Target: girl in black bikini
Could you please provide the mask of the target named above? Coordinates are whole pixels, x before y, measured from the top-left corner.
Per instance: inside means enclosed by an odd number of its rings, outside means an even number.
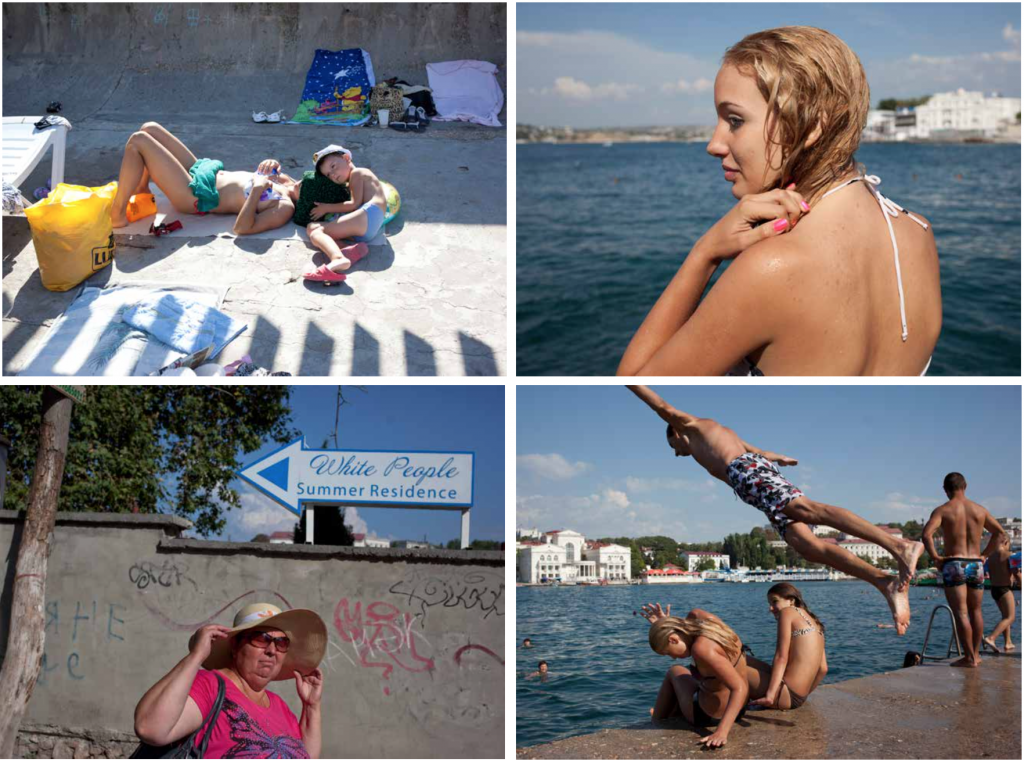
[[[808,610],[797,587],[786,583],[779,583],[770,588],[767,595],[770,610],[778,622],[777,645],[773,663],[769,665],[752,657],[747,658],[751,703],[760,707],[786,710],[799,708],[827,673],[824,627],[818,618]]]
[[[655,720],[681,714],[688,722],[699,727],[716,727],[712,734],[701,738],[698,742],[709,747],[723,746],[733,725],[744,715],[748,697],[747,668],[742,643],[733,630],[713,614],[697,609],[692,610],[685,619],[661,615],[660,605],[656,612],[645,610],[645,615],[654,619],[649,631],[649,642],[654,652],[677,659],[693,656],[692,668],[674,665],[666,675],[651,713]]]

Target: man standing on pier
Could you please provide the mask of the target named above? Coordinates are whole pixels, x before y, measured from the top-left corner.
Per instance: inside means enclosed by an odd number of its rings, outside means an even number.
[[[940,574],[948,603],[954,614],[958,630],[966,655],[950,665],[960,667],[977,667],[981,662],[979,654],[984,631],[982,608],[984,589],[984,558],[994,553],[1006,532],[984,507],[966,498],[965,493],[967,484],[963,474],[952,472],[945,477],[943,487],[949,500],[934,510],[923,528],[922,539],[927,550]],[[943,538],[943,555],[937,553],[932,535],[941,527]],[[980,548],[982,529],[990,530],[991,538],[983,554]]]

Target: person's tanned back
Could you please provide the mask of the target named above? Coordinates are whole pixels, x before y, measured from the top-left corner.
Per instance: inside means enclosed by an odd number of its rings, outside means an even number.
[[[960,494],[955,496],[935,510],[940,519],[944,543],[943,556],[977,558],[981,553],[981,537],[988,511],[980,505]]]

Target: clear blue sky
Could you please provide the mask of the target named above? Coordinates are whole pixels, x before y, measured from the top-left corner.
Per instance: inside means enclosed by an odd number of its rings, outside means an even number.
[[[679,409],[729,425],[751,444],[797,458],[801,463],[782,472],[814,499],[845,507],[874,522],[922,520],[945,499],[941,482],[949,471],[960,471],[968,480],[968,496],[989,508],[995,516],[1021,515],[1021,390],[1019,386],[945,386],[654,386],[655,391]],[[736,499],[725,484],[710,477],[691,458],[676,458],[665,440],[665,424],[624,386],[555,387],[530,385],[517,388],[517,528],[574,529],[589,537],[667,535],[685,543],[712,541],[768,523],[760,512]]]
[[[712,84],[725,49],[750,33],[779,26],[806,25],[826,29],[843,39],[860,58],[868,77],[874,106],[882,98],[915,96],[958,89],[999,91],[1006,96],[1020,97],[1020,3],[833,3],[727,3],[665,4],[622,3],[596,4],[521,3],[516,6],[517,44],[517,119],[519,123],[573,127],[712,124],[714,117]]]
[[[365,386],[366,394],[351,386],[342,387],[349,403],[341,409],[339,448],[394,450],[404,449],[475,452],[475,492],[470,529],[470,539],[503,540],[504,531],[505,472],[504,425],[504,386],[429,386]],[[354,523],[357,530],[392,539],[422,539],[425,534],[430,542],[441,543],[460,536],[461,512],[372,508],[356,508],[357,521],[349,522],[352,513],[347,513],[346,523]],[[297,520],[294,515],[238,478],[231,484],[242,495],[242,510],[229,512],[227,528],[218,539],[245,541],[260,533],[291,529]],[[305,435],[307,447],[319,447],[334,431],[336,386],[291,386],[293,425]],[[242,459],[244,466],[281,447],[276,444],[269,444]]]

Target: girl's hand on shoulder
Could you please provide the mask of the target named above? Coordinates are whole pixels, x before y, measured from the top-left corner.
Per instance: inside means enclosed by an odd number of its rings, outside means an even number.
[[[725,745],[727,740],[727,733],[724,733],[720,728],[712,734],[698,739],[697,744],[699,745],[703,745],[707,748],[717,748]]]
[[[701,238],[700,244],[704,245],[707,255],[718,261],[732,258],[761,240],[782,235],[795,227],[802,216],[810,211],[802,195],[795,190],[795,184],[791,184],[787,189],[777,189],[763,193],[746,195]]]

